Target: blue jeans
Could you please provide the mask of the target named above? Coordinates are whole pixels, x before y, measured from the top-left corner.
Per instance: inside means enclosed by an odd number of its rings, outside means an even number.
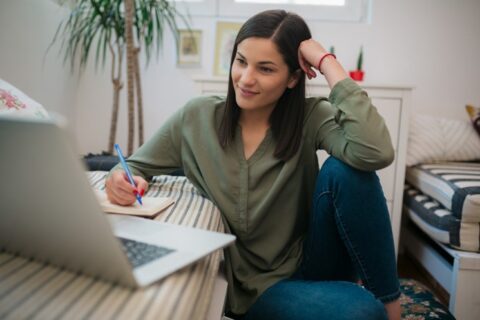
[[[391,225],[384,195],[376,173],[357,170],[330,156],[323,165],[317,178],[312,214],[310,218],[309,230],[304,243],[303,259],[297,272],[290,278],[279,281],[263,293],[245,315],[244,319],[277,319],[314,319],[319,320],[366,319],[371,320],[387,318],[383,304],[397,299],[400,295]],[[355,282],[359,277],[362,281],[364,288]]]

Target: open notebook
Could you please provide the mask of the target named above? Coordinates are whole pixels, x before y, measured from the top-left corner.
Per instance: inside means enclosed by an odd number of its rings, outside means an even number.
[[[100,203],[102,210],[107,213],[123,214],[128,215],[152,218],[156,216],[175,202],[173,199],[166,197],[142,197],[143,206],[136,202],[130,206],[122,206],[111,203],[107,198],[106,192],[102,190],[95,190],[96,195]]]

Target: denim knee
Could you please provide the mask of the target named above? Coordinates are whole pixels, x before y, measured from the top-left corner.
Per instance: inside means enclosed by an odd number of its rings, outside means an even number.
[[[323,164],[317,177],[315,190],[317,194],[326,190],[336,192],[340,186],[345,191],[354,191],[367,186],[377,189],[380,187],[380,182],[375,172],[373,171],[363,171],[355,168],[332,156],[330,156]]]
[[[338,320],[387,320],[387,315],[384,306],[379,300],[375,299],[373,295],[365,289],[351,282],[335,281],[313,281],[291,280],[283,280],[268,289],[255,303],[250,309],[245,316],[245,320],[329,320],[333,319]]]
[[[351,182],[352,180],[354,181],[357,179],[363,179],[367,176],[375,176],[374,171],[365,171],[357,169],[342,161],[332,156],[330,156],[323,164],[320,170],[319,176],[328,177],[334,177],[338,180]]]
[[[375,298],[373,294],[365,289],[359,287],[360,292],[354,297],[349,304],[344,306],[344,308],[340,311],[341,315],[338,319],[372,320],[386,320],[388,317],[383,303],[379,300]]]

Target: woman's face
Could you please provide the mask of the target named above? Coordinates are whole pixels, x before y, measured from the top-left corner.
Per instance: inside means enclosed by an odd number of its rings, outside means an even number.
[[[269,39],[252,37],[245,39],[238,44],[236,55],[231,70],[231,75],[237,103],[242,110],[268,110],[271,112],[287,87],[293,88],[297,81],[297,77],[291,74],[282,56],[277,49],[276,45]]]

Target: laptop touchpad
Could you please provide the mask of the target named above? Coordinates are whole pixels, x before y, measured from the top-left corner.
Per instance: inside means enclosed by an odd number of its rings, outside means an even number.
[[[114,232],[117,236],[125,236],[129,235],[136,236],[148,237],[149,235],[161,233],[162,229],[166,229],[166,227],[160,223],[150,220],[143,218],[120,215],[109,214],[108,217],[111,225]]]

